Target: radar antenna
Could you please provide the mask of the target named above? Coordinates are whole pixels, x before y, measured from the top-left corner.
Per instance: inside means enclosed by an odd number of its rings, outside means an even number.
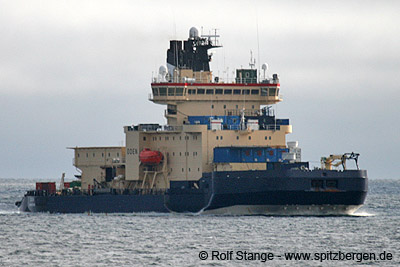
[[[214,45],[218,46],[218,40],[217,38],[221,36],[217,34],[218,29],[215,28],[214,30],[213,28],[214,34],[211,34],[211,33],[207,35],[203,35],[202,33],[201,37],[206,38],[208,38],[209,43],[212,44],[213,44],[212,39],[210,38],[214,38]]]
[[[255,65],[256,61],[254,57],[253,59],[253,54],[251,49],[250,52],[250,56],[251,54],[250,61],[249,65],[251,69],[253,69]]]

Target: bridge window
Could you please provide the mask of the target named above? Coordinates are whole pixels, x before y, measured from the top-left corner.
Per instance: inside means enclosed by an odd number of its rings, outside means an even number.
[[[176,96],[183,96],[183,88],[176,88]]]
[[[191,94],[196,94],[196,90],[194,89],[189,89],[188,92],[188,94],[193,95]]]
[[[215,92],[215,94],[219,94],[219,95],[223,94],[223,90],[221,89],[216,89]]]
[[[268,94],[268,88],[261,88],[261,96],[267,96]]]
[[[239,89],[235,89],[233,92],[234,95],[240,95],[241,94],[241,90]]]
[[[159,88],[159,95],[162,96],[166,96],[167,88],[163,87],[161,88]]]
[[[258,89],[256,90],[251,90],[251,95],[259,95],[259,90]]]
[[[249,95],[250,94],[250,90],[248,89],[244,89],[242,93],[244,94],[242,95]]]
[[[276,88],[270,88],[269,91],[269,96],[275,96],[276,94]]]
[[[224,94],[229,95],[233,94],[232,93],[232,89],[225,89],[224,92]]]
[[[205,93],[205,89],[197,89],[197,94],[204,94]]]
[[[159,95],[158,90],[158,88],[152,88],[153,94],[153,96],[158,96]]]
[[[212,89],[207,89],[206,92],[206,94],[211,95],[209,94],[214,94],[214,90]]]

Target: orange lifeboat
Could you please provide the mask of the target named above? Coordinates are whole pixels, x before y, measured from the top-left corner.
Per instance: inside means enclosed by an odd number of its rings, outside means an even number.
[[[161,152],[157,151],[153,151],[147,148],[145,148],[140,152],[139,157],[140,162],[145,165],[158,165],[161,161],[163,159],[163,155]]]

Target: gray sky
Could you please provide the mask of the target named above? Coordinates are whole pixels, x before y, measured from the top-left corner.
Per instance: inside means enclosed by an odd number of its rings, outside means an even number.
[[[0,1],[0,177],[43,177],[58,181],[63,171],[70,178],[77,173],[72,166],[73,152],[64,148],[72,146],[120,145],[124,140],[123,126],[147,122],[164,123],[163,107],[148,101],[151,77],[165,61],[170,39],[187,39],[190,27],[195,26],[206,33],[213,28],[218,28],[223,48],[216,50],[211,66],[215,75],[223,76],[223,70],[248,66],[251,49],[259,63],[268,62],[270,69],[269,74],[279,73],[284,102],[278,105],[278,117],[290,119],[294,129],[286,140],[299,140],[303,158],[317,164],[321,156],[354,151],[361,153],[360,166],[368,170],[370,178],[399,178],[397,165],[400,148],[400,92],[399,88],[400,80],[400,1],[300,1],[257,1],[164,1]],[[258,54],[257,25],[260,50]]]

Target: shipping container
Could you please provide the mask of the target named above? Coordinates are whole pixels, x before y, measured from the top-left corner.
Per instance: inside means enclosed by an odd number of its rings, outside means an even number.
[[[36,190],[44,190],[46,191],[50,194],[55,194],[56,192],[56,183],[54,182],[37,182],[36,185]]]

